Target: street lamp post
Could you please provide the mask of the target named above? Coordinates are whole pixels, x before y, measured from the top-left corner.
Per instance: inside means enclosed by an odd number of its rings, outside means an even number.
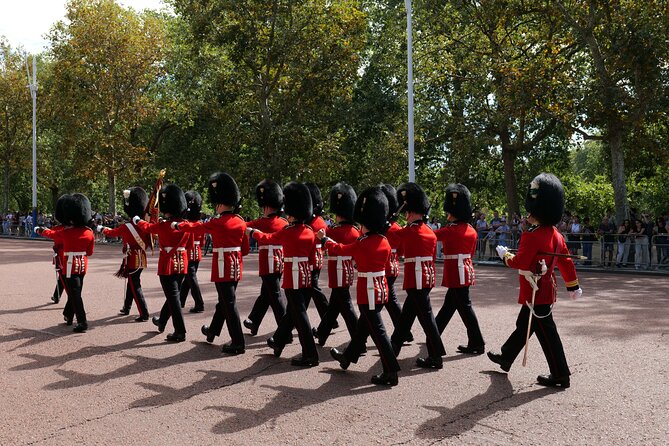
[[[405,4],[407,13],[407,28],[408,78],[408,155],[409,181],[414,183],[415,179],[414,143],[414,103],[412,49],[412,11],[411,0],[405,0]]]
[[[36,77],[36,56],[33,55],[32,72],[32,77],[31,77],[28,65],[28,59],[26,59],[26,68],[28,76],[29,86],[32,99],[33,110],[32,111],[32,219],[33,227],[37,226],[37,179],[36,156],[36,109],[37,89],[38,89]],[[30,236],[35,236],[34,231]]]

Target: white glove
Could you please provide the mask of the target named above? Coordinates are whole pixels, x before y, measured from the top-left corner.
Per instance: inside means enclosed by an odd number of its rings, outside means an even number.
[[[105,229],[105,227],[101,225],[97,225],[96,230],[99,234],[100,233]]]
[[[38,226],[36,226],[34,227],[34,231],[36,234],[40,234],[42,232],[43,228]]]
[[[245,232],[247,236],[251,236],[252,234],[255,230],[254,228],[248,227],[247,227]]]
[[[508,248],[504,246],[498,245],[496,248],[497,253],[500,258],[500,259],[504,260],[506,255],[508,252]]]
[[[583,289],[579,288],[578,289],[570,291],[569,292],[569,297],[573,300],[575,300],[581,298],[582,294],[582,290]]]
[[[178,222],[172,222],[170,225],[171,228],[175,230],[178,230]]]
[[[138,216],[134,216],[132,220],[133,223],[136,224],[142,219]]]

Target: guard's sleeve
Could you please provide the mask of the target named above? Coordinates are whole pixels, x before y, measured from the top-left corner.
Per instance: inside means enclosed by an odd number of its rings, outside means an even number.
[[[559,257],[557,260],[557,266],[565,282],[568,291],[572,291],[580,288],[574,263],[572,259],[567,257]],[[558,252],[562,254],[570,254],[562,235],[558,233],[559,242]]]

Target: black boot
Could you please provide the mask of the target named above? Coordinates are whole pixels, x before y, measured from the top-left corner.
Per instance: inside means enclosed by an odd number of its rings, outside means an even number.
[[[271,337],[267,339],[267,345],[271,348],[273,349],[273,353],[275,357],[280,357],[281,354],[285,346],[285,344],[281,344],[276,341],[273,337]]]
[[[297,357],[296,357],[291,360],[291,364],[294,366],[305,367],[311,367],[316,366],[320,363],[317,357],[313,358],[304,358],[303,356],[299,356]]]
[[[176,343],[185,341],[186,337],[185,333],[171,333],[166,336],[166,341],[170,342],[174,342]]]
[[[201,328],[201,330],[202,334],[206,336],[206,340],[208,343],[212,343],[214,341],[215,337],[216,336],[212,333],[207,325],[203,325]]]
[[[86,322],[80,322],[74,327],[73,331],[77,333],[82,333],[87,331],[88,326]]]
[[[123,307],[123,308],[119,310],[119,314],[124,315],[129,315],[130,309],[128,308]]]
[[[374,385],[395,386],[398,384],[398,376],[396,372],[384,372],[377,375],[372,376],[371,381]]]
[[[503,358],[501,354],[494,353],[492,352],[488,352],[487,355],[491,361],[497,364],[499,364],[502,369],[506,372],[510,371],[511,366],[511,362],[507,361]]]
[[[540,375],[536,378],[539,385],[551,387],[570,388],[570,380],[569,376],[558,378],[555,377],[551,374],[547,375]]]
[[[416,361],[416,365],[421,368],[443,369],[443,361],[441,357],[428,357],[426,358],[418,358]]]
[[[485,347],[483,346],[474,346],[464,345],[460,345],[456,348],[458,352],[466,354],[479,355],[483,354],[485,351]]]
[[[233,343],[223,344],[221,351],[229,355],[237,355],[245,353],[245,347],[243,346],[238,346],[231,344]]]
[[[343,352],[340,351],[336,348],[330,348],[330,353],[333,358],[339,362],[340,367],[344,370],[345,370],[349,367],[350,363],[350,362],[346,357]]]
[[[158,326],[158,330],[160,333],[164,332],[165,326],[165,324],[161,324],[160,320],[158,317],[154,316],[153,318],[152,316],[152,322],[157,328]]]
[[[253,321],[247,318],[243,322],[243,324],[248,330],[249,328],[251,336],[256,336],[259,328]]]

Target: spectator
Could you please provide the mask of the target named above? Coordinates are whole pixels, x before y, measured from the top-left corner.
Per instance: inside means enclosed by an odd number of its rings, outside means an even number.
[[[488,233],[486,237],[490,248],[490,253],[491,255],[488,260],[496,260],[497,258],[495,253],[495,249],[497,245],[497,230],[501,224],[501,220],[497,211],[493,211],[493,217],[490,223]]]
[[[606,215],[602,220],[601,224],[599,225],[597,233],[601,237],[602,243],[602,249],[601,256],[602,266],[612,266],[613,253],[614,249],[613,249],[615,238],[616,227],[609,219]],[[608,261],[605,259],[608,255]]]
[[[511,234],[510,233],[510,228],[507,224],[507,221],[505,217],[500,218],[500,224],[495,231],[497,235],[497,245],[509,247],[510,243]]]
[[[440,229],[441,225],[437,220],[437,218],[433,216],[431,219],[430,223],[428,224],[432,229],[434,231],[438,231],[436,230]],[[437,241],[436,252],[436,258],[438,259],[442,259],[443,257],[442,246],[442,242],[441,241]]]
[[[666,221],[663,217],[659,217],[656,221],[656,225],[653,230],[655,237],[655,243],[657,255],[657,261],[658,265],[660,265],[669,262],[669,239]]]
[[[478,258],[481,259],[485,257],[486,245],[485,237],[486,237],[488,230],[488,225],[485,219],[485,214],[481,213],[478,217],[475,224],[475,228],[478,234]]]
[[[619,267],[623,266],[627,266],[627,263],[629,255],[631,240],[629,234],[631,230],[630,219],[625,219],[622,225],[618,226],[618,249],[616,261],[616,266]]]
[[[642,221],[644,229],[644,234],[648,243],[647,247],[649,263],[648,267],[649,267],[652,259],[652,240],[653,236],[654,224],[652,219],[649,214],[643,212],[642,217]]]
[[[574,215],[572,218],[570,223],[567,228],[568,241],[568,246],[570,253],[574,255],[578,255],[578,252],[581,247],[581,238],[582,226],[579,220],[578,216]]]
[[[636,219],[634,225],[628,234],[634,238],[635,254],[635,269],[649,269],[648,244],[648,239],[645,233],[644,223],[640,219]]]
[[[583,247],[583,255],[588,258],[584,263],[584,265],[592,265],[592,257],[593,245],[596,240],[595,232],[594,228],[590,223],[589,217],[585,217],[583,221],[582,230],[582,234],[581,239]]]

